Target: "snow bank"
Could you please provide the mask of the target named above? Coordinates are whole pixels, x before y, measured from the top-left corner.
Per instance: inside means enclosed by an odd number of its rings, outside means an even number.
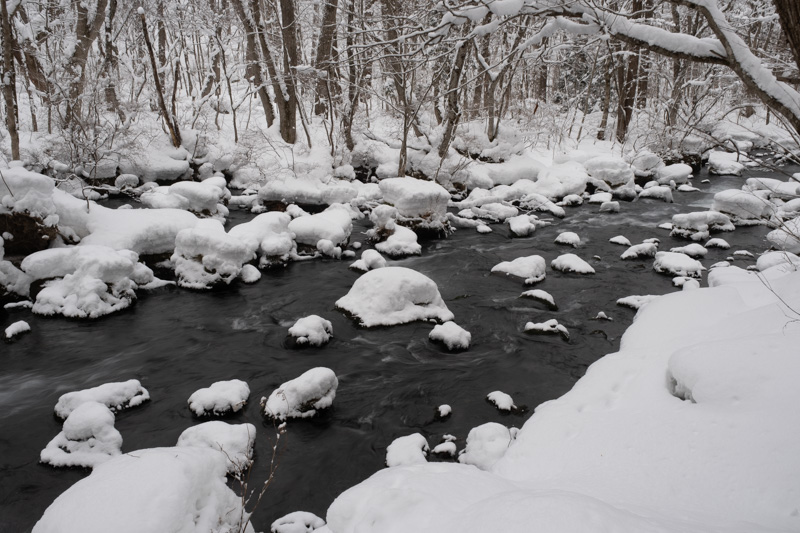
[[[69,414],[64,422],[62,431],[53,439],[46,446],[40,453],[40,462],[59,467],[73,467],[77,466],[92,468],[104,462],[121,453],[122,438],[119,432],[114,428],[115,416],[107,406],[96,401],[88,401],[80,404]]]
[[[197,416],[223,415],[241,410],[246,403],[251,391],[246,382],[236,379],[227,381],[218,381],[206,388],[199,389],[192,394],[188,400],[189,409]]]
[[[195,227],[178,232],[175,243],[175,251],[171,258],[175,265],[175,272],[180,286],[195,289],[208,289],[217,284],[223,283],[229,284],[239,276],[243,264],[253,259],[254,253],[241,240],[225,232],[223,225],[219,221],[212,219],[200,220]]]
[[[317,367],[309,370],[297,378],[284,383],[269,396],[263,404],[264,414],[282,421],[288,418],[305,418],[314,416],[320,410],[330,407],[336,395],[338,380],[335,374],[331,369],[323,367]]]
[[[300,345],[308,344],[313,345],[320,346],[328,342],[332,336],[332,326],[331,322],[317,315],[311,315],[298,319],[288,331],[289,335],[295,338],[295,342]]]
[[[311,513],[302,511],[297,511],[288,514],[276,520],[271,524],[270,529],[271,533],[310,533],[317,530],[321,530],[326,524],[324,520]]]
[[[433,341],[440,342],[446,345],[449,350],[465,350],[469,347],[471,340],[471,334],[467,331],[452,321],[448,321],[443,324],[434,326],[433,330],[429,333],[429,339]]]
[[[96,467],[91,475],[73,485],[53,502],[33,529],[35,533],[178,533],[206,531],[225,533],[237,533],[247,515],[242,508],[241,498],[226,485],[225,478],[227,468],[225,455],[215,450],[192,447],[142,449],[117,457]],[[245,532],[253,533],[252,526],[248,525]]]
[[[255,426],[249,423],[239,424],[230,424],[220,421],[210,421],[185,429],[179,437],[176,446],[183,447],[210,448],[224,453],[228,461],[227,466],[227,474],[239,474],[248,468],[252,461],[256,430]]]
[[[57,416],[64,419],[81,404],[88,402],[98,402],[103,404],[113,411],[117,411],[140,405],[151,398],[149,393],[138,380],[132,379],[127,381],[107,383],[93,388],[63,394],[58,400],[54,410]]]
[[[504,261],[492,267],[491,272],[497,272],[518,277],[523,278],[525,284],[534,284],[543,281],[546,276],[546,263],[543,257],[536,255],[522,257],[509,261]]]
[[[426,276],[413,270],[403,267],[387,267],[369,271],[356,280],[347,295],[336,301],[335,306],[354,315],[364,327],[387,326],[421,320],[435,320],[446,322],[454,318],[442,299],[435,282]]]
[[[428,443],[424,436],[418,433],[397,438],[387,447],[386,454],[386,466],[391,467],[405,466],[424,463],[427,462],[426,456],[430,450]]]
[[[9,213],[23,213],[42,219],[46,225],[54,226],[58,221],[57,216],[53,217],[56,213],[56,208],[52,197],[55,189],[54,180],[46,176],[26,170],[21,166],[8,169],[3,169],[0,181],[0,214]]]

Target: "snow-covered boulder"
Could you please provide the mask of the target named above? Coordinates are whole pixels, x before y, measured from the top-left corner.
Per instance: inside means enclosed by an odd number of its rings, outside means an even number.
[[[523,278],[525,284],[534,284],[543,281],[546,276],[546,263],[543,257],[536,255],[532,255],[515,259],[511,261],[504,261],[492,267],[491,272],[496,272]]]
[[[519,210],[515,207],[507,204],[504,202],[493,202],[489,203],[485,203],[480,206],[474,206],[470,208],[470,213],[476,217],[481,219],[488,220],[492,222],[502,222],[510,218],[515,217],[519,214]]]
[[[150,209],[162,209],[167,208],[188,210],[197,214],[209,216],[220,215],[227,216],[227,209],[222,203],[231,196],[226,187],[224,178],[211,178],[202,182],[180,181],[167,186],[156,187],[145,192],[140,196],[140,201]]]
[[[378,268],[382,268],[386,266],[386,261],[378,251],[370,249],[367,249],[362,252],[360,259],[352,263],[349,268],[365,272]]]
[[[670,252],[682,253],[694,258],[703,257],[707,254],[708,250],[703,246],[697,243],[693,243],[680,247],[675,247],[670,249]]]
[[[609,239],[609,242],[614,244],[631,247],[631,243],[629,239],[622,235],[618,235]]]
[[[669,185],[672,181],[676,184],[686,184],[691,177],[693,170],[691,166],[684,163],[678,163],[658,168],[655,172],[655,178],[660,185]]]
[[[312,513],[301,511],[297,511],[288,514],[272,522],[270,529],[270,533],[311,533],[318,530],[322,533],[322,529],[326,524],[324,520]]]
[[[325,181],[311,177],[302,177],[286,176],[281,179],[272,180],[265,184],[258,192],[258,198],[262,203],[277,202],[285,204],[318,205],[331,205],[337,203],[348,203],[358,196],[358,190],[346,180],[332,179]]]
[[[530,298],[543,303],[548,306],[549,309],[554,310],[558,308],[552,295],[544,290],[534,289],[523,292],[519,296],[525,298]]]
[[[299,319],[288,330],[289,335],[295,339],[296,344],[301,345],[309,344],[310,345],[320,346],[327,343],[333,335],[331,322],[317,315],[310,315]]]
[[[696,241],[708,240],[710,231],[732,231],[736,229],[729,217],[716,211],[702,211],[683,214],[679,214],[673,215],[672,220],[673,226],[670,235],[676,237],[680,237],[690,239]]]
[[[666,186],[654,186],[643,189],[639,194],[639,199],[653,199],[662,201],[668,203],[672,203],[673,199],[672,190]]]
[[[713,151],[709,153],[708,161],[710,174],[725,175],[731,175],[740,176],[746,166],[741,161],[748,161],[747,157],[741,156],[737,153],[730,153],[718,151]]]
[[[55,500],[33,528],[34,533],[175,533],[207,531],[231,533],[244,529],[245,533],[253,533],[252,525],[243,523],[248,515],[242,508],[242,498],[226,485],[227,459],[224,454],[216,450],[192,447],[171,447],[139,450],[132,453],[119,456],[96,467],[90,476],[77,482]]]
[[[509,226],[511,234],[517,237],[524,237],[528,236],[534,232],[540,224],[537,217],[534,215],[520,215],[508,218],[506,222]]]
[[[459,456],[459,462],[463,464],[469,464],[488,471],[507,450],[512,441],[512,437],[509,429],[502,425],[494,422],[489,422],[471,429],[467,437],[466,446]]]
[[[55,406],[54,411],[57,416],[64,419],[81,404],[88,402],[100,402],[114,412],[129,408],[138,406],[150,399],[149,393],[138,380],[132,379],[124,382],[114,382],[83,390],[66,393],[61,395]]]
[[[569,340],[569,333],[566,327],[562,325],[555,319],[550,319],[541,323],[527,322],[524,327],[524,331],[527,333],[544,334],[557,334],[562,336],[565,340]]]
[[[705,248],[709,248],[730,249],[730,244],[723,239],[719,238],[712,238],[707,241],[704,246]]]
[[[62,430],[40,453],[40,462],[59,467],[69,467],[78,466],[92,468],[104,462],[121,453],[122,438],[119,432],[114,428],[115,419],[114,415],[106,405],[95,401],[87,401],[79,405],[69,414],[64,422]]]
[[[212,219],[204,219],[199,222],[196,227],[180,231],[176,237],[175,251],[171,258],[175,265],[175,271],[180,286],[195,289],[207,289],[221,283],[229,284],[240,275],[243,264],[253,259],[255,254],[243,241],[227,233],[219,221]]]
[[[789,220],[783,221],[779,227],[767,234],[767,239],[775,248],[797,254],[800,254],[800,216]]]
[[[544,195],[536,193],[525,194],[519,201],[520,208],[541,212],[547,212],[559,218],[564,218],[566,213],[563,207],[557,205]]]
[[[577,233],[571,232],[561,232],[554,241],[556,244],[560,244],[569,245],[575,247],[580,246],[581,240]]]
[[[626,185],[634,179],[634,173],[631,165],[620,158],[612,156],[596,156],[583,163],[589,175],[596,179],[604,181],[610,186],[614,188]]]
[[[423,274],[404,267],[386,267],[367,272],[355,281],[348,294],[338,300],[335,304],[337,308],[348,312],[355,316],[363,326],[367,327],[395,325],[420,320],[435,320],[446,322],[454,318],[442,299],[435,282]]]
[[[558,256],[556,259],[552,260],[550,266],[555,270],[566,272],[572,272],[580,274],[595,274],[595,269],[585,261],[576,255],[570,253]]]
[[[315,416],[317,411],[330,407],[335,399],[338,382],[336,375],[331,369],[323,367],[316,367],[307,371],[300,376],[283,384],[270,395],[263,404],[264,415],[280,420],[285,420],[289,418],[305,418]]]
[[[443,343],[450,350],[465,350],[469,347],[471,340],[471,334],[453,321],[448,321],[443,324],[437,325],[432,330],[429,335],[430,340]]]
[[[218,416],[240,411],[245,405],[250,394],[250,389],[246,382],[236,379],[231,380],[214,382],[209,387],[198,389],[188,399],[189,409],[197,416]]]
[[[735,189],[728,189],[715,194],[712,206],[712,210],[723,213],[731,217],[735,223],[744,224],[752,222],[757,222],[767,220],[773,213],[774,209],[772,204],[767,200],[747,191]]]
[[[232,227],[227,234],[240,240],[254,256],[258,256],[262,266],[278,262],[285,262],[296,248],[294,240],[294,235],[289,229],[289,224],[292,219],[287,213],[273,211],[260,214],[248,222]]]
[[[655,257],[653,268],[656,272],[675,276],[700,277],[705,268],[701,263],[685,254],[676,252],[658,252]]]
[[[426,456],[430,450],[428,443],[424,436],[419,433],[409,435],[397,438],[387,447],[386,454],[386,466],[391,467],[405,466],[424,463],[427,462]]]
[[[637,259],[645,257],[654,257],[658,250],[656,243],[642,243],[636,245],[630,246],[626,251],[621,254],[620,258],[624,260]]]
[[[23,333],[31,331],[30,325],[25,321],[21,320],[13,323],[4,329],[4,337],[7,341]]]
[[[516,409],[513,399],[510,395],[501,391],[493,391],[487,395],[486,399],[495,406],[498,410],[507,412]]]
[[[255,426],[249,423],[239,424],[231,424],[220,421],[209,421],[188,428],[182,432],[177,441],[176,447],[188,447],[209,448],[217,450],[225,454],[228,460],[227,473],[234,475],[239,474],[248,468],[252,461],[256,432]]]
[[[380,181],[379,186],[385,202],[395,207],[398,211],[400,220],[417,227],[440,229],[444,227],[446,223],[447,206],[450,196],[446,189],[435,182],[406,177],[400,178],[389,178]]]
[[[288,230],[295,234],[296,243],[307,245],[316,248],[319,240],[327,240],[336,246],[346,244],[352,230],[352,223],[350,211],[341,204],[334,204],[321,212],[316,214],[297,217],[288,224]]]

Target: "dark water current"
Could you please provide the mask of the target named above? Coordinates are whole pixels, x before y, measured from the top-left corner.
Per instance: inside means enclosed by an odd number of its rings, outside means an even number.
[[[116,426],[124,438],[123,451],[174,445],[183,429],[201,422],[189,412],[186,401],[191,393],[216,381],[237,378],[248,382],[252,392],[248,406],[228,421],[253,423],[258,429],[251,486],[259,486],[266,477],[276,429],[259,414],[259,398],[316,365],[331,367],[341,383],[332,409],[316,419],[290,421],[278,455],[276,476],[253,520],[257,530],[268,530],[271,521],[297,509],[322,515],[337,495],[383,467],[387,445],[397,437],[421,431],[433,448],[444,434],[455,434],[460,450],[470,428],[489,421],[520,427],[538,404],[565,394],[593,361],[618,349],[620,338],[635,312],[615,305],[617,298],[634,294],[661,294],[675,291],[670,278],[652,272],[652,260],[622,261],[618,256],[626,249],[607,240],[621,233],[635,244],[653,236],[661,239],[661,250],[688,244],[655,227],[676,213],[708,209],[715,191],[741,186],[744,178],[711,177],[711,183],[701,184],[705,172],[694,181],[702,192],[676,193],[674,205],[651,200],[622,203],[620,214],[600,214],[596,204],[567,209],[567,216],[527,238],[509,238],[507,226],[496,223],[488,236],[463,228],[447,239],[423,241],[423,255],[392,262],[432,277],[459,324],[473,334],[470,350],[453,354],[427,340],[432,324],[420,323],[370,330],[359,328],[333,306],[360,275],[346,268],[352,260],[318,260],[294,263],[283,269],[266,271],[256,285],[236,284],[222,291],[200,292],[169,287],[142,293],[131,309],[94,321],[39,317],[24,309],[0,310],[0,332],[16,320],[27,320],[33,330],[11,343],[0,343],[0,533],[28,532],[54,498],[90,472],[80,469],[55,469],[38,463],[39,451],[62,429],[52,410],[61,393],[137,377],[150,392],[152,400],[141,407],[118,413]],[[538,253],[549,262],[560,254],[574,252],[594,265],[597,275],[585,276],[548,271],[546,281],[534,286],[552,293],[560,309],[552,312],[533,300],[517,298],[526,288],[521,280],[488,273],[498,262]],[[296,350],[286,347],[286,330],[297,318],[314,313],[332,321],[335,338],[325,347]],[[750,227],[719,235],[732,245],[731,250],[710,249],[703,262],[707,267],[743,248],[757,254],[766,248],[765,227]],[[556,318],[571,331],[569,343],[556,336],[534,336],[521,332],[525,323]],[[510,393],[518,405],[528,406],[519,413],[503,415],[484,399],[494,389]],[[584,243],[579,249],[552,243],[559,231],[576,231]],[[434,417],[437,405],[450,403],[454,414],[442,422]],[[229,226],[246,221],[252,215],[232,210]],[[358,222],[350,241],[362,241],[367,222]],[[614,318],[612,322],[592,320],[600,310]],[[785,177],[765,171],[749,171],[749,176]],[[737,259],[735,264],[745,267],[754,261]]]

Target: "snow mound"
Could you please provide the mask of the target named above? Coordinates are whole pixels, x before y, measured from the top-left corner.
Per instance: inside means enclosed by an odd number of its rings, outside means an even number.
[[[583,164],[589,174],[594,178],[606,182],[609,186],[614,187],[625,185],[634,179],[634,173],[631,165],[620,158],[609,156],[598,156],[590,159]]]
[[[440,342],[446,345],[449,350],[465,350],[469,347],[471,340],[471,334],[467,331],[452,321],[448,321],[443,324],[434,326],[433,330],[429,333],[429,339],[433,341]]]
[[[709,154],[708,161],[710,174],[740,176],[745,168],[744,164],[739,161],[749,161],[747,158],[736,153],[730,153],[718,151],[713,151]]]
[[[215,450],[191,447],[146,449],[119,456],[96,467],[91,475],[73,485],[53,502],[32,530],[36,533],[180,533],[199,531],[213,531],[223,533],[239,532],[247,515],[242,508],[241,498],[226,485],[227,457]],[[253,533],[252,526],[248,525],[245,532]]]
[[[725,214],[731,217],[736,222],[758,221],[767,219],[773,214],[774,208],[770,202],[748,191],[733,189],[728,189],[716,193],[714,197],[711,209]]]
[[[545,334],[560,334],[565,340],[569,340],[569,333],[566,327],[562,325],[555,319],[551,319],[541,323],[527,322],[524,327],[524,331],[528,333]]]
[[[180,231],[176,237],[174,253],[171,258],[175,265],[175,272],[180,286],[195,289],[208,289],[218,284],[229,284],[240,275],[243,264],[254,258],[255,254],[243,241],[225,232],[223,225],[215,219],[204,219],[199,222],[196,227]]]
[[[494,404],[497,409],[501,411],[509,411],[516,409],[516,405],[515,405],[511,396],[501,391],[494,391],[489,393],[486,398],[490,403]]]
[[[335,397],[338,384],[338,380],[335,374],[331,369],[323,367],[316,367],[307,371],[297,378],[284,383],[272,393],[263,405],[265,415],[280,420],[285,420],[289,418],[305,418],[315,416],[317,411],[330,407]]]
[[[423,274],[404,267],[387,267],[369,271],[356,280],[347,295],[336,301],[335,306],[354,315],[364,327],[397,325],[418,320],[429,320],[434,319],[442,322],[451,321],[455,317],[449,310],[442,299],[435,282]]]
[[[536,193],[531,193],[524,196],[518,201],[521,208],[541,212],[547,212],[559,218],[564,218],[566,214],[565,210],[561,207],[557,205],[544,195]]]
[[[494,422],[489,422],[471,429],[467,437],[466,446],[459,456],[459,463],[473,465],[482,470],[489,470],[505,453],[512,441],[512,437],[509,429],[502,425]]]
[[[532,289],[524,292],[520,294],[520,297],[529,298],[536,300],[545,304],[552,310],[557,310],[557,306],[553,297],[551,294],[543,290],[537,289]]]
[[[121,453],[122,438],[119,432],[114,428],[115,419],[114,415],[106,405],[95,401],[87,401],[79,405],[69,414],[64,422],[62,430],[40,453],[40,462],[59,467],[73,467],[78,466],[92,468],[104,462]]]
[[[659,295],[630,295],[630,296],[619,298],[616,303],[621,306],[628,307],[637,310],[641,308],[656,299],[660,297]]]
[[[569,254],[564,254],[551,261],[551,267],[552,269],[564,272],[572,272],[580,274],[595,274],[595,269],[585,261],[576,255],[571,253]]]
[[[197,390],[188,399],[189,409],[197,416],[223,415],[241,410],[246,403],[250,393],[250,389],[246,382],[236,379],[231,380],[214,382],[211,386]]]
[[[613,197],[611,193],[607,192],[598,192],[593,194],[588,198],[587,203],[594,204],[602,204],[606,203],[611,202]]]
[[[672,190],[667,186],[655,186],[646,188],[639,193],[639,199],[650,199],[659,200],[668,203],[673,203],[673,199]]]
[[[366,272],[378,268],[382,268],[386,266],[386,261],[380,253],[375,250],[369,249],[363,251],[359,260],[352,263],[349,268]]]
[[[730,244],[723,239],[719,238],[713,238],[704,244],[705,248],[709,248],[730,249]]]
[[[296,243],[307,245],[315,248],[320,240],[328,240],[336,246],[346,244],[352,230],[352,223],[350,211],[341,204],[334,204],[319,213],[297,217],[288,224],[288,230],[295,234]]]
[[[469,213],[478,218],[495,222],[502,222],[510,218],[518,216],[519,211],[516,207],[509,205],[504,202],[483,203],[480,207],[474,206],[469,209]]]
[[[685,254],[676,252],[657,252],[653,266],[653,268],[656,272],[675,276],[700,277],[705,267],[698,261]]]
[[[655,256],[658,250],[656,243],[642,243],[631,246],[619,257],[624,260],[635,259],[646,257],[651,257]]]
[[[383,241],[375,244],[375,248],[380,252],[384,253],[392,257],[400,257],[410,255],[419,255],[421,252],[421,246],[418,242],[416,233],[412,230],[403,226],[397,225],[392,233]]]
[[[16,336],[21,334],[25,332],[31,331],[30,325],[25,321],[21,320],[13,323],[4,330],[4,335],[5,339],[9,340]]]
[[[703,257],[707,254],[708,250],[703,246],[697,243],[692,243],[686,246],[671,248],[669,252],[673,252],[682,253],[689,256],[693,258]]]
[[[298,345],[310,344],[311,345],[320,346],[328,342],[332,336],[332,326],[331,322],[317,315],[312,315],[298,319],[295,323],[288,331],[289,335],[295,338]]]
[[[386,465],[389,467],[407,466],[416,464],[427,463],[426,457],[430,449],[427,441],[424,436],[418,433],[397,438],[387,447],[386,460]]]
[[[631,243],[629,239],[621,235],[619,235],[609,239],[610,244],[611,243],[630,247]]]
[[[518,277],[523,278],[525,284],[534,284],[543,281],[546,276],[546,262],[544,258],[538,255],[531,255],[533,256],[522,257],[509,261],[504,261],[492,267],[491,272],[497,272]]]
[[[188,428],[182,432],[178,439],[176,447],[185,447],[210,448],[222,452],[228,460],[227,469],[228,474],[239,474],[248,468],[251,464],[256,433],[256,427],[252,424],[230,424],[220,421],[208,421]]]
[[[384,201],[397,209],[400,221],[405,221],[416,227],[438,229],[445,227],[447,219],[447,206],[450,196],[446,189],[434,182],[407,177],[401,178],[390,178],[380,181],[379,185]]]
[[[580,246],[581,240],[577,233],[571,232],[561,232],[556,238],[554,242],[557,244],[572,245],[570,246],[576,247]]]
[[[792,270],[796,270],[800,265],[800,257],[792,253],[783,251],[772,251],[761,255],[757,260],[756,265],[759,271],[763,272],[774,267],[785,267],[787,272]]]
[[[113,411],[117,411],[140,405],[151,398],[149,393],[138,380],[132,379],[127,381],[107,383],[93,388],[63,394],[58,400],[54,410],[56,415],[63,419],[67,418],[77,407],[86,402],[98,402],[103,404]]]
[[[620,210],[620,205],[618,201],[610,201],[606,202],[603,202],[600,206],[599,212],[618,213]]]
[[[691,166],[683,163],[678,163],[658,168],[655,172],[655,178],[660,185],[668,185],[672,182],[679,184],[686,184],[691,177],[693,171]]]
[[[288,514],[272,522],[270,529],[271,533],[310,533],[324,527],[326,524],[324,520],[311,513],[302,511],[297,511]]]
[[[264,266],[278,262],[285,262],[295,250],[294,234],[289,230],[289,224],[292,219],[287,213],[277,212],[267,212],[258,215],[250,221],[238,225],[231,228],[228,234],[242,242],[253,257],[258,256],[260,260],[260,265]]]
[[[258,190],[258,198],[262,203],[271,202],[280,202],[284,204],[323,205],[331,205],[337,203],[348,203],[358,196],[358,190],[346,180],[332,179],[327,182],[311,177],[294,178],[292,175],[284,178],[270,181]]]
[[[187,210],[197,214],[211,216],[219,214],[227,215],[227,208],[221,203],[229,197],[230,193],[225,186],[225,178],[211,178],[202,182],[181,181],[167,186],[161,186],[144,192],[140,197],[141,204],[153,209],[162,209],[166,208]]]
[[[517,237],[526,237],[533,233],[539,225],[538,217],[534,215],[519,215],[517,216],[508,218],[506,222],[509,226],[510,232]]]
[[[800,254],[800,217],[797,217],[783,222],[780,227],[772,231],[767,234],[767,239],[775,248],[797,254]]]
[[[690,239],[696,241],[708,240],[710,231],[733,231],[735,227],[728,216],[715,211],[703,211],[690,213],[673,215],[672,220],[673,227],[670,235],[674,237],[680,237]]]

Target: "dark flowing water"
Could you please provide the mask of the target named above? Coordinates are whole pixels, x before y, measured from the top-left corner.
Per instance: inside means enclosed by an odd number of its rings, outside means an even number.
[[[259,414],[259,400],[284,382],[317,365],[333,368],[340,382],[333,408],[316,419],[290,421],[281,443],[276,476],[253,520],[257,530],[268,530],[271,521],[297,509],[322,515],[336,496],[384,466],[385,448],[397,437],[420,431],[434,447],[447,432],[456,436],[461,449],[470,428],[489,421],[520,427],[538,404],[564,394],[596,359],[619,348],[619,339],[635,313],[614,303],[618,298],[634,294],[660,294],[675,291],[670,278],[652,272],[652,260],[622,261],[618,257],[626,248],[608,243],[609,238],[622,233],[635,244],[653,236],[661,239],[661,250],[688,244],[655,227],[676,213],[708,209],[715,191],[741,186],[743,178],[714,178],[706,185],[694,180],[703,192],[675,193],[675,205],[649,200],[621,204],[620,214],[599,214],[597,204],[567,209],[568,216],[526,238],[510,238],[505,224],[492,225],[494,232],[485,236],[464,228],[448,238],[423,242],[423,254],[391,263],[420,271],[434,280],[457,323],[472,333],[472,347],[463,353],[450,353],[427,339],[433,324],[417,323],[386,328],[362,329],[334,308],[334,302],[347,292],[359,274],[346,268],[351,261],[317,260],[290,264],[284,269],[266,271],[255,285],[236,284],[222,291],[198,292],[169,287],[139,294],[139,300],[128,310],[94,321],[38,317],[23,309],[0,310],[0,331],[16,320],[27,320],[33,330],[0,347],[0,532],[28,532],[49,504],[61,493],[90,472],[82,469],[56,469],[38,463],[39,451],[62,429],[52,410],[61,393],[137,377],[150,392],[152,400],[141,407],[117,414],[116,426],[124,438],[123,453],[146,447],[173,446],[183,430],[202,421],[192,416],[185,403],[191,393],[216,381],[237,378],[248,382],[252,392],[248,406],[228,421],[253,423],[258,429],[251,486],[260,486],[267,474],[276,429]],[[539,253],[549,262],[560,254],[573,252],[590,262],[598,274],[585,276],[548,271],[547,280],[534,286],[552,293],[560,309],[552,312],[533,300],[517,298],[527,288],[519,279],[489,274],[491,267],[502,261]],[[333,323],[334,339],[325,347],[296,350],[286,347],[286,330],[298,317],[319,314]],[[765,227],[750,227],[719,235],[732,244],[731,250],[710,249],[703,263],[708,266],[743,248],[757,254],[766,248]],[[525,323],[556,318],[571,331],[569,343],[556,336],[535,336],[521,332]],[[500,414],[484,397],[494,389],[506,392],[527,409],[515,414]],[[561,231],[576,231],[584,243],[578,250],[552,243]],[[444,421],[435,419],[436,406],[449,403],[454,413]],[[357,223],[351,241],[362,241],[366,222]],[[230,225],[250,219],[248,213],[233,211]],[[592,320],[600,310],[613,317],[612,322]],[[754,261],[737,259],[735,265],[748,266]],[[772,175],[759,170],[750,176]]]

